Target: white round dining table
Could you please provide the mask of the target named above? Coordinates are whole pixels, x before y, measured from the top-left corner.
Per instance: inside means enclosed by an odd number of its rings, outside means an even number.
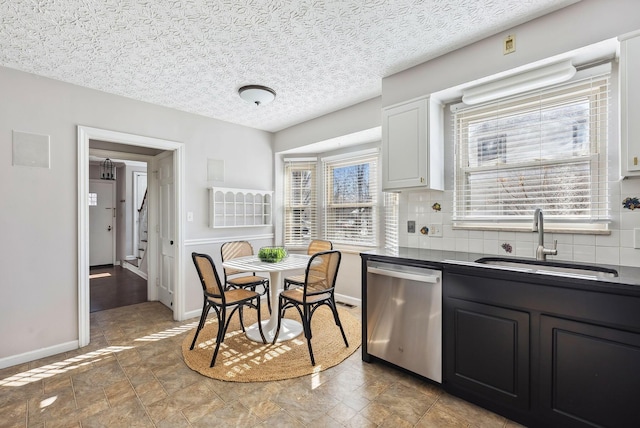
[[[286,271],[297,270],[306,268],[311,256],[300,254],[290,254],[286,258],[279,262],[272,263],[268,262],[263,262],[255,255],[235,258],[222,263],[223,267],[245,272],[268,272],[270,276],[270,296],[272,307],[271,315],[268,320],[263,320],[262,325],[263,333],[268,343],[272,342],[275,335],[278,322],[278,305],[279,295],[283,288],[283,282],[282,273]],[[277,342],[283,342],[294,338],[301,334],[303,330],[302,324],[295,320],[283,318]],[[257,322],[246,328],[246,336],[251,340],[257,342],[262,342]]]

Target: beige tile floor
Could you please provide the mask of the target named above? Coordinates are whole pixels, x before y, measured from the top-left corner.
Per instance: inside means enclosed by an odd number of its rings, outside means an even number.
[[[172,322],[170,311],[157,301],[91,313],[91,345],[79,350],[0,370],[0,427],[301,427],[516,427],[515,423],[443,392],[440,388],[383,365],[362,363],[360,349],[341,364],[315,375],[277,382],[253,383],[223,382],[207,378],[189,369],[183,362],[180,345],[186,333],[198,321]],[[359,308],[352,308],[353,312],[359,316]]]

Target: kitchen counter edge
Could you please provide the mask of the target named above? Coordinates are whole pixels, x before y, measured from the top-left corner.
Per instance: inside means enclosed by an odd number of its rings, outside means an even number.
[[[495,266],[472,263],[483,257],[496,257],[535,261],[536,259],[503,255],[487,254],[411,248],[407,247],[398,247],[396,248],[384,248],[361,252],[361,256],[365,259],[374,259],[391,262],[397,261],[406,264],[435,268],[458,267],[464,268],[468,263],[470,267],[476,268],[498,270],[515,274],[542,276],[535,273],[525,273],[503,268],[496,268]],[[618,277],[604,278],[584,279],[567,276],[552,275],[554,282],[565,283],[569,285],[587,286],[633,292],[633,294],[640,293],[640,268],[636,267],[601,264],[591,264],[553,259],[553,261],[571,263],[572,265],[595,266],[610,269],[615,269],[618,273]]]

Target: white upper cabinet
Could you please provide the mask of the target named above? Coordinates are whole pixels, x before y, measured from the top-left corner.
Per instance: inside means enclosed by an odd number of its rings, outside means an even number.
[[[620,163],[622,176],[640,176],[640,30],[620,37],[620,90],[621,144]]]
[[[383,191],[395,191],[404,189],[421,188],[440,190],[444,190],[443,157],[442,107],[439,102],[428,97],[424,97],[384,108],[382,114],[382,139],[383,153],[382,157],[383,173]]]

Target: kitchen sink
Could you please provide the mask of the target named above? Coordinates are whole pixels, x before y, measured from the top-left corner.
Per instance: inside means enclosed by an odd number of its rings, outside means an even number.
[[[562,262],[527,259],[504,258],[498,257],[484,257],[474,261],[477,263],[492,265],[508,268],[526,269],[533,273],[552,275],[567,276],[585,278],[613,278],[618,276],[618,272],[614,269],[603,267]]]

